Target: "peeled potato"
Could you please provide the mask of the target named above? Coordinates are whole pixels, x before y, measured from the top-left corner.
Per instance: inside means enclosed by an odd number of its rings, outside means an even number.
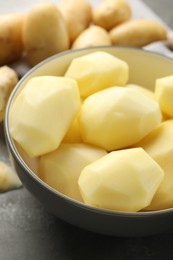
[[[136,143],[149,133],[153,129],[158,126],[161,121],[162,116],[160,111],[159,104],[136,89],[115,86],[98,92],[86,98],[82,106],[79,119],[80,123],[81,134],[84,142],[99,146],[109,151],[125,148]]]
[[[126,87],[131,88],[137,89],[142,92],[142,93],[146,95],[152,99],[156,99],[154,91],[151,90],[139,85],[133,84],[127,84]]]
[[[17,14],[8,14],[0,15],[0,65],[5,65],[9,63],[10,62],[17,60],[22,55],[23,49],[22,30],[25,17],[24,15],[19,13],[20,14],[15,13]]]
[[[135,148],[131,149],[126,149],[112,152],[106,155],[85,167],[82,171],[78,181],[82,196],[86,204],[97,207],[117,211],[127,211],[136,212],[149,205],[164,176],[164,172],[154,160],[141,148]]]
[[[107,30],[109,30],[118,25],[130,19],[131,17],[131,9],[129,4],[124,0],[104,0],[100,2],[96,8],[93,13],[93,19],[95,24],[100,26],[106,29]]]
[[[80,143],[84,142],[82,140],[80,129],[80,128],[78,120],[78,116],[76,116],[76,117],[73,121],[68,130],[65,136],[62,141],[64,143]]]
[[[65,0],[67,1],[62,0],[57,4],[58,8],[61,12],[66,22],[69,34],[71,44],[75,39],[81,32],[87,28],[92,20],[92,9],[90,4],[85,0]]]
[[[160,105],[162,112],[169,117],[173,118],[173,75],[169,75],[171,76],[165,76],[167,77],[160,78],[156,80],[155,91],[156,98],[158,101]]]
[[[10,121],[10,133],[14,140],[26,151],[30,157],[35,157],[52,151],[58,148],[80,108],[80,98],[78,88],[76,82],[73,80],[62,77],[50,76],[42,76],[38,77],[34,77],[27,82],[25,86],[15,100],[10,111],[9,119]]]
[[[24,46],[29,63],[33,66],[52,55],[68,49],[69,47],[69,37],[66,25],[61,13],[55,5],[51,3],[40,3],[42,4],[35,5],[26,18],[24,25],[23,32],[23,36]]]
[[[81,56],[73,59],[68,68],[65,74],[65,77],[71,78],[76,80],[78,84],[81,97],[84,98],[98,91],[109,87],[114,85],[118,85],[122,86],[126,84],[128,80],[129,74],[129,69],[128,64],[124,61],[120,59],[115,57],[107,52],[99,51],[92,53]]]
[[[141,147],[157,162],[164,171],[165,175],[163,180],[160,185],[151,203],[145,210],[158,210],[162,209],[171,208],[173,207],[173,155],[173,120],[167,120],[159,125],[159,126],[148,134],[142,141],[137,144],[136,145],[136,146]]]
[[[77,144],[63,144],[55,151],[51,153],[41,156],[38,169],[38,174],[40,178],[53,188],[62,193],[76,200],[83,201],[79,190],[78,183],[78,179],[84,167],[96,160],[107,154],[107,152],[103,149],[89,145],[76,143]]]
[[[124,45],[138,47],[142,47],[153,42],[166,40],[167,36],[167,32],[164,26],[153,20],[139,19],[135,20],[131,20],[117,26],[110,30],[110,34],[111,40],[113,45]]]
[[[75,40],[72,45],[72,49],[77,48],[89,47],[103,45],[111,45],[111,42],[110,37],[107,31],[103,28],[99,26],[93,25],[86,29],[80,34],[79,35]]]

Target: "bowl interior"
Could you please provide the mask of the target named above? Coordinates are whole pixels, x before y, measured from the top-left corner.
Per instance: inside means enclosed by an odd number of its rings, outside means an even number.
[[[33,77],[45,75],[60,76],[64,75],[65,72],[70,63],[73,58],[93,52],[98,51],[105,51],[127,62],[129,65],[130,70],[129,75],[129,83],[138,84],[146,88],[153,90],[155,85],[155,80],[158,78],[172,74],[173,74],[173,61],[160,55],[138,49],[122,47],[95,47],[97,48],[84,49],[73,51],[74,52],[68,51],[63,53],[52,57],[41,63],[29,71],[22,79],[18,84],[12,94],[9,103],[10,101],[9,109],[17,96],[28,80]],[[15,148],[17,153],[24,161],[32,171],[37,172],[37,159],[33,159],[29,158],[27,154],[19,147],[15,143]],[[8,111],[7,112],[7,118],[8,116]],[[8,132],[8,125],[7,130]]]
[[[47,200],[48,208],[50,204],[46,196],[53,190],[37,178],[37,159],[32,159],[19,147],[13,141],[10,136],[9,129],[8,114],[9,116],[10,109],[15,99],[30,78],[37,76],[47,75],[58,76],[62,76],[73,58],[93,52],[98,51],[104,51],[122,59],[128,63],[130,70],[129,75],[130,73],[129,83],[137,84],[149,89],[154,89],[156,79],[162,77],[173,74],[173,60],[170,59],[155,53],[148,52],[143,50],[125,47],[93,47],[93,48],[69,51],[53,56],[39,64],[28,72],[19,82],[10,96],[6,111],[5,120],[5,131],[7,142],[13,157],[17,160],[20,165],[22,161],[23,168],[19,176],[19,177],[27,173],[27,178],[32,177],[37,184],[37,188],[41,184],[46,190],[47,194],[40,195],[45,198],[41,201]],[[113,232],[112,226],[116,222],[108,223],[109,229],[105,228],[102,223],[98,221],[98,213],[103,213],[108,217],[109,213],[103,210],[91,209],[86,206],[90,211],[85,223],[86,226],[89,225],[88,220],[91,216],[91,221],[96,218],[94,222],[96,224],[92,224],[86,229],[95,230],[107,234],[116,234],[119,229],[118,235],[131,234],[128,230],[130,223],[126,223],[127,217],[135,217],[134,225],[136,225],[136,217],[141,216],[137,213],[131,214],[111,212],[111,218],[125,216],[125,222],[127,227],[124,226],[124,231],[120,230],[117,223],[117,230]],[[147,223],[142,228],[142,233],[144,234],[151,233],[153,222],[150,225],[150,230],[147,230]],[[85,207],[85,206],[80,205],[76,202],[71,200],[66,202],[72,206],[76,205],[79,207]],[[68,221],[68,215],[66,218],[67,213],[62,214],[58,211],[57,215]],[[82,227],[84,224],[84,218],[83,220],[83,224],[77,223],[77,220],[69,221]],[[141,221],[136,229],[137,235],[141,230]],[[35,191],[33,187],[30,188],[36,196],[40,196],[39,192]],[[52,206],[51,211],[56,212],[56,208]],[[150,216],[146,213],[141,213],[142,218],[145,215]],[[51,197],[50,199],[57,201],[55,197]],[[21,180],[25,182],[25,177],[23,176]],[[160,227],[160,222],[158,222],[156,227]],[[62,196],[63,199],[68,200],[63,195]],[[56,190],[52,192],[56,195]],[[133,224],[130,229],[133,229]],[[24,169],[26,173],[23,173]],[[124,224],[124,218],[123,220],[123,226]],[[75,214],[74,218],[76,218]]]

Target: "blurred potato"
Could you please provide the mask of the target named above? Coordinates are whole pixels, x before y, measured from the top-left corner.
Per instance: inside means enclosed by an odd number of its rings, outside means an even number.
[[[83,31],[76,39],[73,43],[72,46],[73,49],[76,48],[90,47],[94,46],[103,45],[111,45],[111,40],[109,35],[107,31],[103,28],[99,26],[93,25]]]
[[[107,30],[109,30],[118,25],[130,19],[131,17],[131,8],[129,4],[124,0],[103,0],[96,8],[94,12],[93,13],[93,20],[95,24],[100,26],[106,29]]]
[[[136,20],[132,20],[125,22],[114,28],[110,30],[110,37],[113,45],[122,45],[138,47],[142,47],[153,42],[158,41],[162,41],[167,39],[167,32],[165,28],[159,23],[153,20],[142,19],[138,19]]]
[[[51,3],[42,3],[34,6],[31,10],[27,16],[24,24],[23,31],[23,37],[24,47],[26,52],[26,56],[29,63],[33,66],[50,56],[65,50],[69,49],[69,38],[67,28],[64,20],[62,15],[58,9],[57,6]]]
[[[88,27],[92,20],[92,8],[90,4],[85,0],[61,0],[57,5],[63,16],[66,22],[69,33],[70,39],[71,44],[79,34]]]
[[[2,122],[4,118],[4,115],[6,107],[7,102],[10,95],[14,87],[17,83],[18,81],[18,77],[15,71],[11,68],[7,66],[4,66],[0,67],[0,122]]]
[[[25,17],[23,14],[19,14],[17,13],[15,14],[8,14],[0,15],[0,65],[4,65],[16,60],[20,57],[23,51],[22,33],[22,29]]]
[[[169,37],[169,46],[172,51],[173,51],[173,35],[172,33]]]

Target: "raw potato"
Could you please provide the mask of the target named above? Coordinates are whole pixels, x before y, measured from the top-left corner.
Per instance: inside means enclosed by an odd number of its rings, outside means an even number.
[[[72,45],[72,49],[79,48],[89,47],[103,45],[111,45],[111,40],[109,35],[107,31],[103,28],[99,26],[93,25],[83,31],[75,40]]]
[[[63,139],[80,108],[80,98],[78,88],[76,83],[74,80],[63,77],[49,76],[41,76],[39,77],[34,77],[27,82],[25,86],[15,100],[11,108],[9,116],[9,124],[11,136],[28,154],[31,157],[39,156],[57,149]]]
[[[22,54],[23,50],[22,31],[23,25],[25,19],[25,15],[18,13],[20,14],[15,13],[17,14],[8,14],[0,15],[0,66],[5,65],[20,58]]]
[[[160,78],[156,80],[155,91],[156,98],[158,101],[160,105],[161,111],[166,115],[172,118],[173,118],[173,75],[169,75],[171,76],[165,76],[167,77]]]
[[[5,163],[1,161],[0,162],[0,192],[4,192],[13,189],[18,188],[22,186],[22,184],[16,174],[12,168]]]
[[[109,151],[125,148],[136,143],[143,138],[153,129],[158,126],[161,121],[162,116],[160,111],[159,104],[154,100],[153,100],[136,89],[123,87],[117,87],[115,86],[98,92],[86,98],[82,106],[79,121],[80,119],[80,124],[81,134],[84,142],[92,144],[103,148]]]
[[[78,35],[88,27],[92,20],[92,9],[89,3],[85,0],[65,0],[67,1],[62,0],[57,4],[58,8],[61,12],[66,22],[69,34],[71,44],[74,41]]]
[[[110,30],[110,34],[111,40],[113,45],[122,45],[138,47],[142,47],[153,42],[166,40],[167,36],[167,32],[165,28],[162,25],[155,21],[143,19],[139,20],[131,20],[119,25],[116,27]]]
[[[83,141],[81,135],[80,128],[78,120],[78,116],[76,116],[76,117],[69,128],[68,131],[65,136],[63,140],[61,141],[64,143],[82,143]]]
[[[142,200],[143,206],[141,205],[140,197],[136,196],[133,184],[141,185],[145,179],[135,177],[138,170],[150,172],[153,178],[157,171],[155,166],[150,168],[146,160],[141,160],[140,152],[136,154],[130,159],[124,150],[118,151],[122,156],[122,165],[125,175],[122,179],[118,176],[117,183],[121,189],[127,179],[133,189],[127,185],[127,192],[129,197],[125,195],[127,199],[124,205],[120,203],[116,209],[109,199],[109,193],[112,197],[112,191],[102,186],[96,196],[97,203],[90,200],[84,193],[83,188],[90,192],[91,197],[99,185],[106,184],[107,179],[103,179],[101,184],[96,176],[95,183],[89,180],[89,186],[81,186],[82,195],[86,203],[94,206],[107,208],[112,210],[135,211],[145,207],[143,210],[151,210],[159,208],[173,207],[172,190],[173,182],[172,173],[173,165],[172,161],[173,155],[173,141],[172,137],[173,129],[173,120],[166,121],[164,125],[160,124],[162,117],[158,102],[153,97],[153,93],[137,85],[127,84],[129,73],[129,68],[127,63],[105,52],[95,52],[77,58],[78,63],[74,69],[73,73],[82,78],[82,82],[90,86],[93,80],[98,84],[98,88],[94,89],[97,93],[91,94],[93,90],[88,92],[89,97],[83,100],[82,110],[78,85],[75,80],[64,77],[56,77],[48,76],[36,77],[29,80],[12,104],[9,121],[11,135],[14,140],[25,161],[37,175],[38,173],[38,163],[40,156],[43,163],[39,170],[40,178],[52,187],[72,198],[82,201],[76,182],[81,172],[85,171],[88,173],[92,170],[92,164],[89,165],[82,171],[83,168],[93,160],[96,159],[90,150],[85,153],[85,148],[90,146],[105,152],[129,147],[128,151],[134,151],[132,145],[138,145],[144,141],[137,142],[148,138],[155,131],[153,142],[153,154],[147,151],[150,156],[161,166],[165,172],[165,177],[157,189],[158,181],[152,191],[151,182],[147,180],[147,188],[151,188],[152,194],[146,192],[136,189],[138,194],[143,195]],[[59,156],[58,163],[56,157],[57,168],[60,168],[62,176],[55,176],[53,170],[48,176],[48,170],[53,169],[55,166],[50,163],[55,162],[51,159],[47,165],[48,158],[55,154]],[[108,159],[106,162],[106,171],[103,167],[103,173],[109,173],[110,175],[116,170],[119,172],[121,160],[117,161],[116,166],[111,166],[113,161]],[[100,85],[111,80],[115,76],[121,81],[122,86],[112,86],[112,82],[103,90],[99,89]],[[124,190],[120,190],[121,195],[115,191],[115,195],[119,198],[124,198]],[[68,150],[68,158],[65,147],[72,147],[76,150]],[[96,162],[97,170],[100,175],[100,164]],[[69,171],[72,178],[66,181]],[[156,154],[161,157],[158,160],[153,157]],[[108,181],[108,187],[111,187],[113,181]],[[125,177],[130,172],[132,178]],[[74,142],[84,142],[79,145]],[[149,195],[145,201],[145,196],[148,193]],[[112,64],[117,71],[112,69]],[[166,135],[162,141],[162,135]],[[74,147],[80,146],[79,150]],[[132,199],[129,204],[130,195]],[[155,139],[157,144],[155,149]],[[169,121],[170,130],[168,126]],[[157,137],[161,135],[160,139]]]
[[[79,201],[83,201],[79,190],[78,183],[78,179],[80,174],[84,167],[96,160],[107,154],[107,152],[103,149],[85,144],[62,144],[57,150],[51,153],[41,156],[38,170],[38,174],[40,178],[53,188],[58,191],[70,197]]]
[[[61,13],[56,6],[52,3],[40,3],[42,4],[35,5],[27,16],[24,24],[23,33],[24,48],[26,49],[27,59],[32,66],[33,66],[50,56],[68,49],[69,47],[69,37],[66,25]]]
[[[158,210],[162,209],[171,208],[173,207],[173,155],[173,120],[167,120],[159,125],[157,128],[152,131],[149,135],[136,145],[142,147],[160,166],[164,171],[165,175],[163,180],[160,185],[151,203],[145,210]]]
[[[141,86],[134,84],[127,84],[126,87],[131,88],[137,89],[142,92],[142,93],[146,95],[152,99],[156,100],[155,94],[154,91],[151,90]]]
[[[172,33],[169,37],[169,46],[172,51],[173,49],[173,35]]]
[[[100,51],[81,56],[73,59],[68,68],[65,74],[65,76],[76,80],[78,84],[81,97],[84,98],[96,92],[114,85],[122,86],[126,84],[128,80],[129,76],[129,69],[128,64],[124,61],[106,52]]]
[[[133,149],[128,149],[112,152],[92,163],[84,168],[80,176],[78,181],[82,196],[86,204],[100,208],[116,211],[120,211],[135,212],[140,210],[149,205],[164,176],[164,172],[154,160],[141,148],[135,148]]]
[[[130,19],[131,17],[131,9],[129,4],[124,0],[102,0],[100,4],[98,5],[93,13],[93,20],[95,24],[100,26],[106,29],[107,30],[109,30],[118,25]]]
[[[2,122],[4,118],[4,114],[6,106],[9,96],[11,93],[14,87],[17,83],[18,81],[18,77],[15,71],[11,68],[7,66],[4,66],[0,67],[0,122]]]

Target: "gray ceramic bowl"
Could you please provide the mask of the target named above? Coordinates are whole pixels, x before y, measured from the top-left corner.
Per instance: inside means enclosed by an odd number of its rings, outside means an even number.
[[[28,159],[26,155],[17,148],[10,136],[9,129],[9,123],[8,118],[11,105],[15,98],[27,82],[27,80],[34,76],[45,75],[62,75],[73,58],[82,55],[96,51],[105,51],[114,55],[128,62],[130,69],[130,82],[144,86],[150,89],[153,88],[154,84],[156,78],[168,75],[173,74],[173,60],[160,55],[137,49],[122,47],[98,47],[94,48],[72,51],[68,51],[52,57],[44,61],[29,71],[20,81],[15,88],[9,99],[6,111],[4,126],[7,145],[17,172],[22,182],[31,193],[52,213],[61,219],[79,227],[91,231],[104,234],[120,236],[145,236],[170,231],[173,227],[173,209],[162,210],[153,212],[142,212],[134,213],[114,212],[88,206],[69,198],[54,190],[37,177],[34,171],[34,161]]]

